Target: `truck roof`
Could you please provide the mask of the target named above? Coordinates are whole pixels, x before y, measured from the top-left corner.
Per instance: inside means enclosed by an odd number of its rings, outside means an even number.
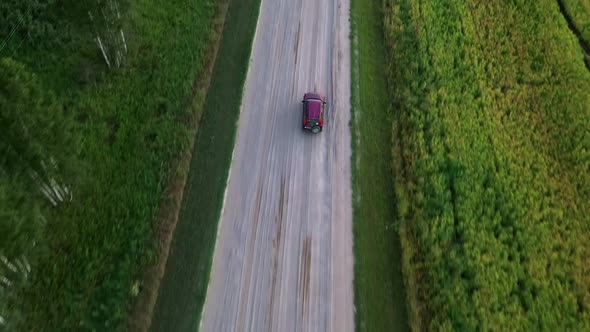
[[[315,99],[309,99],[307,100],[308,108],[308,117],[314,119],[318,119],[320,118],[321,108],[323,102],[321,99],[317,99],[313,98]]]
[[[323,98],[320,94],[312,92],[308,92],[304,94],[304,99],[318,99],[323,100]]]

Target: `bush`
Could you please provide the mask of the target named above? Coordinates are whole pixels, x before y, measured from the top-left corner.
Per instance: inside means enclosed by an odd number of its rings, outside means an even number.
[[[34,172],[46,182],[59,176],[56,165],[63,167],[67,166],[73,150],[72,139],[72,122],[64,113],[52,92],[47,90],[42,87],[35,76],[26,70],[24,66],[8,58],[0,59],[0,126],[2,141],[0,145],[0,166],[10,173],[15,174],[25,171]]]
[[[15,328],[23,314],[13,307],[17,292],[24,287],[31,268],[29,261],[34,260],[40,246],[44,244],[45,219],[42,213],[50,203],[56,204],[64,200],[68,192],[59,182],[62,175],[57,165],[65,163],[64,153],[68,150],[64,133],[68,133],[68,121],[63,115],[52,94],[43,90],[34,75],[27,71],[24,66],[10,59],[5,58],[0,60],[0,207],[0,286],[0,315],[4,321],[0,326],[7,330]]]

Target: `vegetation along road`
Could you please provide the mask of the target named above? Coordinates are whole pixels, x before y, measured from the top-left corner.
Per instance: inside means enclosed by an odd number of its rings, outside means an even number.
[[[590,331],[590,117],[590,0],[1,0],[0,5],[0,331],[333,331]],[[302,131],[301,99],[308,90],[326,95],[328,103],[323,132],[313,135]]]

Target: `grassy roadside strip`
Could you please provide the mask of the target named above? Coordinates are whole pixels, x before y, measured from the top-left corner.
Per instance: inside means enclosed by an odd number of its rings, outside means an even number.
[[[355,323],[357,331],[408,331],[407,319],[406,300],[401,271],[401,256],[398,229],[396,221],[396,206],[391,169],[391,137],[392,109],[388,99],[386,78],[383,73],[386,66],[384,40],[382,30],[381,1],[351,0],[352,54],[352,88],[353,180],[353,187],[355,274],[355,302],[356,312]]]
[[[244,1],[231,1],[227,14],[221,43],[210,88],[206,100],[205,112],[202,119],[193,153],[188,181],[185,191],[183,205],[175,232],[170,255],[161,287],[151,327],[151,331],[197,331],[206,294],[220,212],[235,139],[236,127],[240,109],[242,93],[250,58],[252,43],[258,16],[260,0],[246,0]]]
[[[138,295],[133,311],[128,320],[128,331],[146,331],[150,328],[161,281],[163,277],[176,225],[178,221],[185,188],[191,163],[193,149],[198,131],[201,118],[205,107],[206,95],[209,89],[216,58],[220,46],[224,23],[230,0],[219,0],[217,12],[210,38],[211,44],[205,58],[206,63],[202,72],[193,86],[193,99],[190,106],[194,117],[191,121],[189,127],[190,140],[178,160],[173,162],[172,169],[176,169],[169,182],[163,196],[165,198],[160,207],[158,215],[158,224],[153,235],[156,249],[155,259],[145,267],[141,284],[141,291]]]

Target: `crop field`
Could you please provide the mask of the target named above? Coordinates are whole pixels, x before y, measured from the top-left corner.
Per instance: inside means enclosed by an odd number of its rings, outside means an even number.
[[[590,329],[590,249],[587,244],[590,233],[590,74],[584,63],[584,54],[556,1],[528,1],[384,0],[384,7],[390,95],[394,105],[393,144],[393,165],[397,204],[401,220],[403,263],[412,329],[417,330],[581,331]]]
[[[568,22],[570,28],[578,38],[581,47],[584,53],[586,66],[590,71],[590,0],[571,0],[567,1],[563,0],[558,1],[562,13]]]

